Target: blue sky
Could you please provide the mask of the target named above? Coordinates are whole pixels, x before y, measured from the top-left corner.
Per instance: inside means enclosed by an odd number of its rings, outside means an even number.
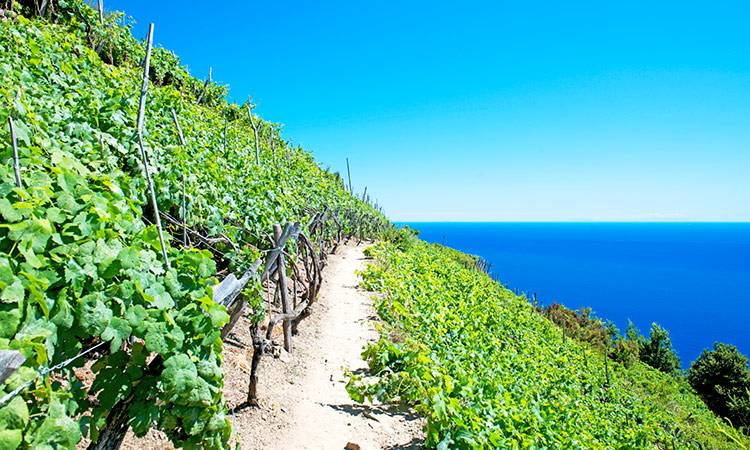
[[[105,8],[124,11],[135,19],[135,36],[145,36],[149,21],[155,23],[155,42],[177,53],[193,74],[203,79],[211,66],[214,80],[230,86],[230,96],[240,102],[251,95],[264,119],[284,123],[284,135],[310,150],[325,167],[346,173],[346,157],[350,157],[354,189],[375,195],[391,219],[401,221],[750,221],[750,12],[748,2],[435,2],[347,2],[232,1],[206,8],[206,2],[105,1]]]

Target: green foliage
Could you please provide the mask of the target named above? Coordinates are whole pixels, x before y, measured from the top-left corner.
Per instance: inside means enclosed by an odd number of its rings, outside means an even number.
[[[638,344],[635,342],[620,338],[618,338],[614,343],[609,355],[612,359],[621,363],[628,367],[632,366],[634,362],[639,359],[639,351]]]
[[[547,306],[542,309],[542,315],[558,326],[562,327],[564,320],[567,335],[603,352],[605,348],[609,348],[612,343],[612,339],[610,331],[604,326],[601,320],[592,314],[591,308],[582,308],[578,311],[571,310],[560,304],[555,302],[551,305]]]
[[[227,238],[208,251],[181,245],[182,229],[165,221],[171,269],[167,269],[146,196],[147,187],[135,134],[143,44],[132,37],[122,14],[111,14],[100,26],[97,13],[80,0],[53,2],[52,23],[9,13],[0,23],[0,158],[12,162],[8,116],[15,118],[23,188],[16,188],[12,163],[0,166],[0,349],[19,349],[28,360],[0,389],[1,397],[43,371],[100,342],[109,342],[104,352],[92,353],[95,380],[85,387],[72,371],[86,362],[81,357],[52,376],[39,377],[19,396],[0,408],[0,448],[74,448],[82,433],[96,440],[113,406],[127,397],[135,398],[129,422],[138,437],[155,427],[164,431],[175,444],[188,448],[226,448],[231,427],[225,416],[220,328],[228,319],[225,309],[212,300],[217,270],[241,271],[257,258],[272,224],[289,220],[305,221],[313,210],[349,211],[362,216],[377,216],[373,208],[347,194],[333,176],[319,169],[310,155],[298,148],[290,149],[290,158],[271,165],[270,144],[261,143],[263,164],[256,166],[247,109],[225,103],[226,88],[212,83],[199,106],[195,100],[204,83],[190,76],[169,51],[154,48],[144,134],[160,211],[181,219],[183,182],[187,191],[186,222],[203,236]],[[170,110],[177,110],[188,148],[179,147]],[[262,315],[256,282],[245,291],[251,308]],[[231,121],[224,146],[224,121]],[[106,37],[101,55],[94,49]]]
[[[635,361],[630,368],[610,360],[610,384],[605,379],[603,356],[598,352],[583,352],[591,344],[578,341],[571,333],[563,344],[561,329],[538,313],[523,297],[517,297],[484,274],[464,267],[445,247],[418,242],[405,253],[391,244],[380,244],[369,252],[377,261],[362,274],[365,286],[378,289],[386,295],[375,305],[384,322],[378,341],[366,347],[364,354],[370,364],[373,377],[352,376],[347,388],[353,399],[363,401],[373,398],[411,403],[426,419],[427,448],[449,449],[532,448],[673,448],[698,448],[693,441],[703,443],[704,448],[742,448],[743,442],[729,437],[733,430],[720,422],[690,390],[687,384]],[[589,310],[571,317],[571,324],[592,324]],[[607,333],[599,321],[600,335]],[[555,314],[568,314],[557,307]]]
[[[704,349],[696,361],[692,363],[687,373],[687,379],[690,384],[716,414],[727,418],[736,426],[750,430],[750,370],[748,366],[748,358],[742,354],[733,346],[716,342],[713,350]]]
[[[392,227],[387,230],[383,238],[394,244],[398,248],[405,251],[414,246],[418,241],[419,231],[411,229],[407,224],[401,227]]]
[[[680,359],[672,347],[668,331],[661,327],[654,322],[650,331],[648,340],[644,340],[639,343],[639,356],[642,361],[652,367],[665,373],[677,375],[681,369]]]

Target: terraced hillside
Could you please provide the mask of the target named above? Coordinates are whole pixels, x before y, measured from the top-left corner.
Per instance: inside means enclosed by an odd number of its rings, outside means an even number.
[[[340,177],[320,169],[309,153],[279,138],[280,128],[253,114],[253,105],[227,103],[225,87],[193,78],[170,51],[156,47],[146,59],[147,44],[133,38],[120,13],[101,16],[82,1],[50,1],[41,19],[40,4],[16,1],[13,11],[3,11],[0,23],[0,138],[3,163],[0,177],[0,349],[21,351],[25,362],[2,386],[0,405],[0,448],[73,448],[83,435],[96,441],[114,423],[130,425],[138,436],[153,427],[163,430],[175,444],[186,447],[226,448],[231,429],[225,417],[220,330],[229,318],[224,307],[214,302],[211,286],[231,272],[241,274],[272,245],[273,224],[296,221],[322,228],[338,226],[338,233],[371,233],[384,219],[372,206],[346,192]],[[263,320],[267,309],[260,304],[259,280],[255,279],[243,291],[256,320]],[[147,91],[141,91],[144,60],[149,61]],[[153,180],[156,209],[151,199],[146,166]],[[162,247],[156,218],[163,224],[166,246]],[[142,133],[138,127],[139,105],[144,98]],[[93,381],[82,375],[91,368]]]

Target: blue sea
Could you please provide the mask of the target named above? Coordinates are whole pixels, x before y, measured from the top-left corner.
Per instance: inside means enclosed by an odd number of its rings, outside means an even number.
[[[572,309],[591,307],[598,318],[613,321],[624,333],[630,318],[646,337],[653,321],[667,329],[685,368],[716,341],[734,345],[746,356],[750,356],[750,223],[427,223],[405,223],[421,232],[420,238],[480,256],[492,264],[490,272],[510,288],[533,295],[546,306],[556,301]]]

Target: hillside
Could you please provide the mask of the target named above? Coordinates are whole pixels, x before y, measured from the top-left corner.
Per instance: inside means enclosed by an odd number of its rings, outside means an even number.
[[[750,441],[714,415],[684,382],[636,361],[630,368],[605,357],[598,350],[571,338],[534,308],[524,296],[518,296],[475,268],[465,254],[436,244],[426,244],[403,230],[395,243],[380,244],[369,251],[376,261],[362,276],[365,287],[386,294],[375,306],[384,322],[379,341],[368,345],[365,354],[375,377],[353,376],[348,387],[353,398],[360,400],[370,398],[411,403],[428,419],[426,448],[451,449],[508,448],[544,448],[747,449]]]
[[[225,393],[224,342],[239,317],[251,356],[248,379],[230,381],[247,389],[247,398],[232,411],[258,406],[258,367],[263,354],[280,354],[281,340],[291,352],[293,330],[304,327],[319,292],[327,256],[349,240],[380,239],[369,252],[376,262],[361,274],[364,286],[379,293],[380,338],[364,350],[372,372],[357,371],[347,386],[352,398],[408,403],[426,418],[426,448],[545,448],[748,449],[748,439],[713,415],[686,383],[637,362],[626,367],[563,333],[527,301],[490,279],[471,256],[419,241],[407,231],[397,231],[367,196],[348,192],[341,176],[324,171],[307,151],[281,138],[282,126],[257,116],[251,101],[240,105],[227,101],[227,87],[192,77],[172,52],[133,38],[123,13],[101,14],[81,0],[21,1],[0,12],[0,137],[3,162],[0,176],[0,357],[17,358],[18,368],[4,373],[0,393],[0,448],[116,448],[129,428],[138,438],[159,429],[176,447],[226,449],[233,443]],[[235,290],[230,303],[216,293]]]
[[[227,103],[225,87],[195,80],[169,51],[134,40],[120,13],[103,15],[78,0],[45,2],[44,19],[36,2],[15,2],[15,11],[3,11],[0,26],[0,116],[3,165],[0,169],[0,298],[0,349],[19,350],[26,362],[3,384],[0,417],[0,448],[73,448],[82,436],[97,440],[119,439],[129,424],[138,436],[153,427],[164,431],[175,444],[186,447],[227,448],[231,427],[225,416],[220,330],[230,320],[225,307],[216,302],[211,287],[230,274],[247,275],[243,298],[256,325],[273,312],[261,303],[262,281],[267,289],[278,290],[280,278],[294,279],[294,288],[312,286],[320,267],[316,258],[345,236],[373,234],[386,223],[373,206],[347,193],[339,176],[320,169],[309,153],[279,138],[279,128],[252,113],[253,105]],[[284,277],[260,279],[254,263],[268,257],[288,260]],[[283,247],[269,254],[277,241],[272,225],[298,222],[299,243],[290,238]],[[315,291],[299,291],[301,304],[311,306]],[[147,90],[140,90],[144,60],[149,61]],[[149,174],[152,178],[156,209],[150,195]],[[142,126],[138,123],[141,99],[144,103]]]

